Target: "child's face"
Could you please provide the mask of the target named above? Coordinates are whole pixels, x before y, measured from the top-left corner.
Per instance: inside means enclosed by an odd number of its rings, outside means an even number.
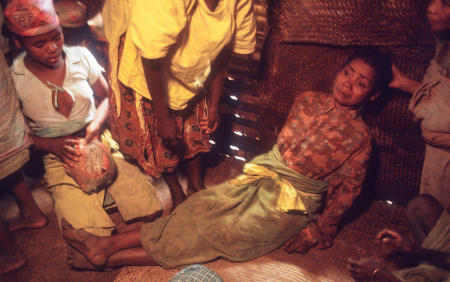
[[[336,76],[332,90],[332,96],[337,103],[339,105],[346,108],[357,108],[367,101],[371,96],[374,85],[375,72],[373,68],[362,60],[360,59],[354,59],[343,68]]]
[[[438,32],[447,31],[445,30],[450,30],[450,0],[431,0],[428,6],[427,11],[427,19],[433,31]]]
[[[62,48],[64,41],[63,33],[60,27],[59,27],[45,34],[34,36],[26,37],[22,37],[20,41],[21,45],[27,52],[27,56],[34,61],[49,68],[58,68],[62,65],[63,61],[62,52]]]

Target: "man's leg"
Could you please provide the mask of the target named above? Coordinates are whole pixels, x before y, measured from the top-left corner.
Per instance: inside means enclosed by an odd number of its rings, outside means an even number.
[[[28,228],[40,228],[45,226],[48,222],[47,218],[43,215],[41,211],[37,205],[30,191],[28,186],[24,180],[19,170],[5,179],[7,183],[12,186],[11,191],[19,207],[21,213],[20,217],[10,220],[8,223],[9,230],[12,231]]]
[[[415,241],[418,245],[420,245],[439,220],[440,217],[444,208],[442,206],[435,198],[427,194],[421,194],[414,198],[408,205],[406,213],[408,220],[412,230]]]
[[[0,218],[0,275],[12,271],[21,267],[25,265],[26,261],[25,257],[12,237],[5,223]]]

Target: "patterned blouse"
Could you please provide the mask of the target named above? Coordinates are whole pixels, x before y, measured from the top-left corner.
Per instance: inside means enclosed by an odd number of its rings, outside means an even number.
[[[371,141],[370,130],[361,117],[359,110],[343,109],[336,107],[335,102],[329,95],[319,92],[305,92],[298,97],[277,140],[278,148],[287,166],[306,176],[316,180],[323,180],[328,182],[329,186],[323,213],[318,216],[317,220],[302,231],[305,238],[310,246],[320,242],[322,247],[329,247],[336,232],[338,222],[360,192],[365,176],[371,151]]]

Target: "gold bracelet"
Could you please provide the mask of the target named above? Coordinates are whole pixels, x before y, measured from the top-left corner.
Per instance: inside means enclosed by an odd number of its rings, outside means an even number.
[[[381,270],[385,268],[384,266],[379,266],[381,267],[377,267],[376,270],[375,268],[371,275],[371,277],[372,279],[376,277],[374,276]]]

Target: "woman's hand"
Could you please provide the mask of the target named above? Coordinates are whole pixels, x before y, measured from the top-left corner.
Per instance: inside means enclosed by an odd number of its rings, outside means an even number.
[[[208,111],[207,116],[204,117],[199,120],[199,124],[200,128],[204,131],[205,134],[211,134],[216,131],[217,128],[220,121],[220,115],[219,113],[218,106],[210,106],[209,108],[208,106]]]
[[[47,150],[53,153],[63,160],[63,161],[67,166],[72,167],[79,161],[80,154],[78,151],[79,146],[83,140],[79,138],[74,138],[70,136],[48,139],[49,145]]]
[[[412,247],[409,242],[406,241],[398,232],[388,229],[382,229],[376,236],[376,240],[385,245],[394,247],[396,250],[404,252],[409,253],[412,251]]]
[[[357,259],[349,258],[348,261],[348,270],[353,278],[357,281],[364,280],[374,280],[380,276],[381,272],[388,270],[381,264],[372,259],[368,258]]]
[[[169,113],[166,117],[162,116],[156,119],[156,127],[158,135],[162,138],[166,146],[170,147],[174,147],[177,143],[177,127],[176,120],[175,116]]]
[[[291,237],[283,246],[286,252],[290,253],[294,252],[303,253],[303,254],[309,251],[309,249],[313,247],[316,243],[309,242],[306,237],[306,236],[303,232],[299,232],[299,233]]]

